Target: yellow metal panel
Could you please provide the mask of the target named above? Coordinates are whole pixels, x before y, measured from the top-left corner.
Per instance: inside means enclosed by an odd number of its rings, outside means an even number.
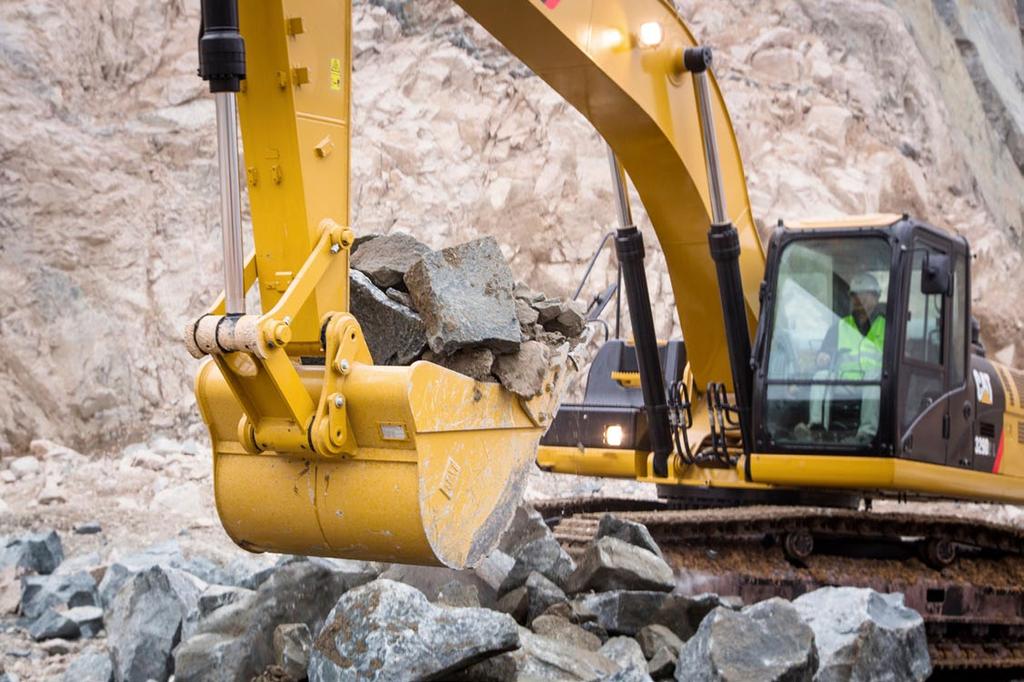
[[[751,474],[755,481],[803,487],[862,488],[889,489],[893,486],[896,458],[855,457],[842,457],[818,455],[767,455],[753,454],[751,458]]]
[[[604,448],[586,448],[547,446],[542,445],[537,451],[537,462],[541,469],[555,473],[615,478],[634,479],[637,475],[638,468],[642,467],[648,453],[639,451]]]
[[[1005,397],[1005,412],[1003,416],[1001,439],[996,445],[1003,451],[998,459],[997,473],[1001,474],[1024,477],[1024,406],[1020,389],[1024,384],[1024,377],[1018,372],[1009,367],[992,361]]]
[[[683,464],[678,457],[674,457],[669,477],[656,477],[651,474],[653,466],[650,460],[651,454],[645,452],[604,448],[582,448],[541,446],[538,450],[537,461],[540,468],[553,473],[631,479],[647,483],[708,488],[756,489],[761,490],[772,487],[762,483],[752,483],[744,480],[742,460],[733,468],[714,468]]]
[[[787,486],[865,490],[903,491],[939,497],[996,501],[1019,504],[1024,503],[1024,479],[1014,476],[999,475],[894,458],[829,456],[823,455],[774,455],[754,454],[751,463],[752,478],[758,482]]]
[[[541,0],[457,0],[458,4],[576,108],[595,126],[615,151],[633,181],[650,216],[667,261],[675,295],[675,303],[698,387],[712,380],[732,385],[714,265],[709,255],[706,235],[710,221],[709,195],[692,80],[689,75],[672,76],[678,50],[697,43],[668,0],[565,0],[551,9]],[[753,222],[739,150],[723,99],[712,77],[713,106],[729,211],[741,237],[741,267],[751,331],[756,327],[758,289],[764,272],[764,252]],[[641,25],[655,20],[664,27],[664,43],[651,50],[634,46]]]
[[[238,100],[253,224],[261,299],[264,311],[271,309],[314,248],[322,220],[331,219],[343,226],[349,223],[350,0],[241,0],[240,5],[240,28],[247,45],[247,80]],[[347,268],[336,268],[318,283],[314,297],[293,321],[290,354],[315,354],[319,348],[320,320],[326,312],[348,310]],[[303,32],[293,33],[299,18]],[[297,69],[304,69],[304,79],[296,78]]]
[[[1003,429],[1001,435],[1001,444],[997,444],[997,447],[1002,447],[1002,455],[999,461],[997,474],[1009,476],[1020,477],[1024,480],[1024,443],[1021,438],[1024,434],[1024,417],[1008,413],[1004,417]]]
[[[611,372],[611,379],[618,382],[622,386],[625,388],[641,388],[640,376],[640,372],[627,372],[618,371],[614,372]]]

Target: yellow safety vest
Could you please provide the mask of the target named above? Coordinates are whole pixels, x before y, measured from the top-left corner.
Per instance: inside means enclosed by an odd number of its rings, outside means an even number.
[[[872,322],[866,335],[862,335],[852,315],[848,315],[839,322],[837,345],[838,354],[837,371],[840,379],[861,380],[873,380],[880,379],[883,362],[883,352],[885,332],[885,318],[879,314]]]

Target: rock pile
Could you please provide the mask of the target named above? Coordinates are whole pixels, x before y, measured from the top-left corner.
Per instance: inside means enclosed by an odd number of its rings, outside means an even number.
[[[11,625],[67,654],[69,640],[92,639],[69,663],[64,679],[68,682],[200,681],[265,682],[419,679],[474,680],[708,680],[925,680],[931,672],[921,616],[903,606],[902,597],[853,588],[824,588],[791,602],[777,598],[745,607],[734,598],[677,593],[673,572],[644,526],[609,516],[602,521],[596,537],[576,562],[562,549],[538,512],[522,506],[493,554],[476,569],[463,571],[284,556],[276,563],[222,565],[200,557],[186,558],[173,541],[86,571],[76,570],[79,558],[63,560],[60,536],[47,531],[8,538],[1,543],[4,570],[20,572],[19,619]]]
[[[370,235],[357,243],[352,254],[350,284],[350,308],[361,324],[374,362],[383,365],[406,365],[422,358],[480,381],[500,383],[515,394],[528,399],[540,394],[557,355],[568,353],[586,332],[585,308],[581,304],[563,299],[549,298],[513,281],[512,272],[496,241],[490,236],[435,252],[408,234],[397,232],[384,236]]]
[[[870,679],[889,663],[870,652],[891,651],[896,680],[923,680],[931,673],[921,617],[903,606],[901,597],[853,589],[823,590],[800,598],[820,615],[809,619],[801,605],[775,599],[743,608],[736,600],[710,595],[688,596],[674,593],[673,574],[645,527],[610,517],[603,520],[597,536],[578,563],[564,553],[537,512],[521,507],[496,552],[473,574],[475,599],[451,607],[443,595],[457,590],[445,585],[431,608],[422,592],[381,579],[343,597],[315,642],[309,680],[390,679],[394,670],[417,670],[416,679],[497,680],[652,680],[755,680]],[[492,602],[519,625],[513,638],[506,621],[481,616],[476,604]],[[841,618],[829,609],[812,606],[817,600],[846,602],[849,606]],[[432,579],[405,572],[404,578],[424,589]],[[444,645],[434,644],[441,622],[448,636]],[[402,615],[383,620],[384,612]],[[424,623],[418,631],[409,624]]]

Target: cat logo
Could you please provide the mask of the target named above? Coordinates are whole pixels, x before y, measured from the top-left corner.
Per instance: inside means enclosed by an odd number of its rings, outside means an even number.
[[[975,380],[976,388],[977,401],[982,404],[989,405],[993,405],[993,392],[991,380],[991,376],[987,373],[974,369],[973,374]]]

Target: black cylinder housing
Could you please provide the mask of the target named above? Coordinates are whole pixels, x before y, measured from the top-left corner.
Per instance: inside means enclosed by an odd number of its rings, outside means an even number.
[[[668,475],[668,457],[673,450],[667,400],[644,263],[644,245],[642,235],[634,225],[617,231],[615,241],[618,258],[622,269],[623,283],[628,302],[645,409],[648,415],[650,441],[654,457],[654,474],[663,477]]]
[[[236,0],[202,0],[202,21],[199,40],[199,74],[202,79],[209,82],[211,92],[239,92],[241,81],[246,78],[245,50],[244,40],[239,31],[238,5]]]

